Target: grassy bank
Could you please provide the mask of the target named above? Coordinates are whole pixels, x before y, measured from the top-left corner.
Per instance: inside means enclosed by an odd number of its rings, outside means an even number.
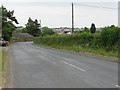
[[[78,52],[85,53],[92,53],[92,54],[106,56],[113,57],[117,58],[118,56],[118,52],[107,52],[106,50],[102,49],[96,49],[86,48],[80,47],[66,46],[53,45],[39,44],[34,44],[40,46],[45,46],[54,48],[58,49],[71,51],[76,52],[80,53]]]
[[[2,47],[4,48],[0,47],[0,87],[4,87],[6,82],[7,68],[7,60],[8,58],[7,47]]]

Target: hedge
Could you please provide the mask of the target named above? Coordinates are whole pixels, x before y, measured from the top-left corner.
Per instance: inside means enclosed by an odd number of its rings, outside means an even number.
[[[88,32],[83,32],[78,34],[68,35],[53,35],[49,36],[51,35],[40,37],[38,37],[34,39],[34,43],[38,44],[47,45],[51,45],[64,46],[68,47],[66,46],[81,47],[96,48],[101,48],[106,50],[107,51],[119,51],[119,48],[118,50],[120,43],[120,28],[116,27],[106,27],[102,28],[101,32],[92,34]]]

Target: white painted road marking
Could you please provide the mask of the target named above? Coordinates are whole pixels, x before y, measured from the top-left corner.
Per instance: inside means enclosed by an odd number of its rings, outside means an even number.
[[[64,62],[62,63],[64,63],[71,66],[84,72],[87,70],[85,70],[80,68],[74,65],[67,62],[62,61]]]
[[[118,85],[115,86],[118,88],[120,88],[120,86]]]

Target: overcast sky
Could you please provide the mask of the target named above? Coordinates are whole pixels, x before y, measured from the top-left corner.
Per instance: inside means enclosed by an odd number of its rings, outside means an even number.
[[[117,26],[118,24],[118,1],[120,0],[44,0],[44,3],[43,0],[4,0],[4,2],[1,0],[0,2],[6,7],[10,10],[15,10],[15,15],[18,20],[19,24],[18,26],[24,26],[27,22],[27,21],[30,16],[33,20],[34,19],[42,20],[42,26],[55,27],[71,27],[71,2],[72,2],[76,3],[74,5],[75,27],[90,27],[91,23],[95,23],[96,25],[96,27],[101,27],[111,25],[113,24]],[[87,7],[89,6],[96,6],[98,7]],[[102,7],[108,7],[112,9],[104,8]],[[84,6],[80,4],[88,5],[88,6]]]

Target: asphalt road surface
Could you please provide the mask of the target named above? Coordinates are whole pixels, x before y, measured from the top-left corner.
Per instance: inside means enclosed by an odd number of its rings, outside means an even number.
[[[69,53],[52,49],[45,48],[32,45],[32,42],[18,42],[20,43],[16,43],[10,47],[9,51],[10,57],[10,72],[11,86],[14,88],[115,88],[119,87],[118,84],[118,65],[117,63],[109,62],[104,60],[100,60],[96,58],[88,57],[81,55]]]

